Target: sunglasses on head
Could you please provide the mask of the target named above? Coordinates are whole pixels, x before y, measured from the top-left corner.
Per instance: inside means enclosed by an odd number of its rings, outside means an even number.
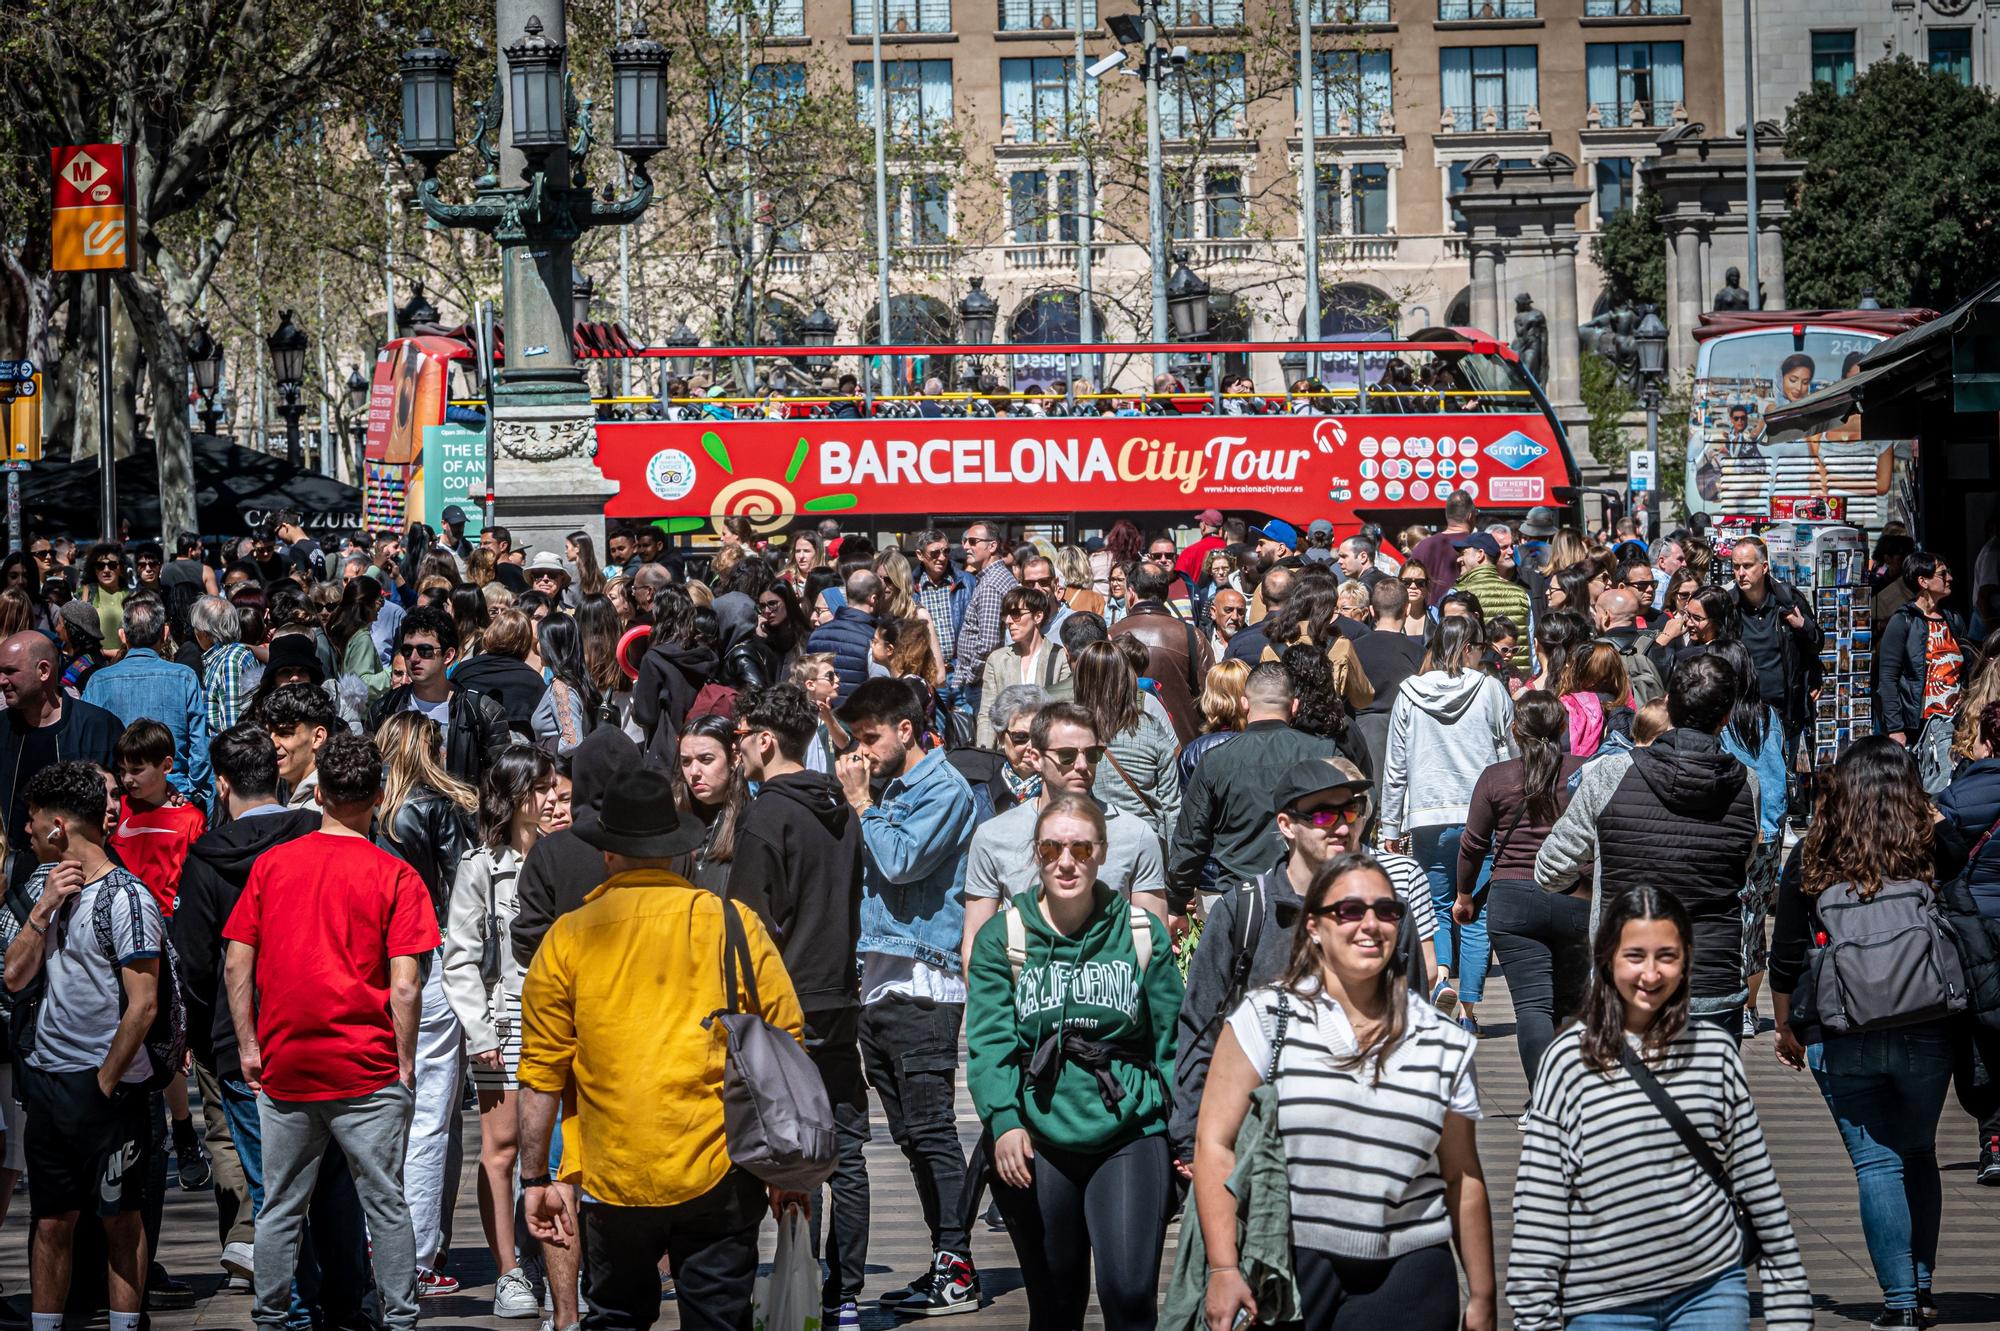
[[[1349,897],[1311,909],[1308,913],[1315,917],[1331,917],[1340,924],[1356,924],[1371,911],[1383,922],[1392,924],[1400,922],[1408,910],[1400,898],[1384,897],[1370,901]]]
[[[1082,747],[1068,746],[1051,748],[1044,750],[1045,755],[1055,761],[1059,768],[1069,768],[1074,766],[1078,756],[1082,755],[1090,765],[1095,766],[1102,758],[1107,749],[1102,744]]]
[[[1044,865],[1055,864],[1066,850],[1074,862],[1079,864],[1093,862],[1102,843],[1092,840],[1084,840],[1065,842],[1052,839],[1043,839],[1036,843],[1035,850],[1038,860]]]

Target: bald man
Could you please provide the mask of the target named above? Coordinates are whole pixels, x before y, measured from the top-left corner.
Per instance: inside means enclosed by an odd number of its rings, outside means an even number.
[[[1624,587],[1612,587],[1599,594],[1593,605],[1593,613],[1603,638],[1616,644],[1624,662],[1637,707],[1666,695],[1665,685],[1657,667],[1646,652],[1653,635],[1636,627],[1636,619],[1640,606],[1638,593]]]
[[[1241,592],[1231,588],[1224,588],[1215,593],[1209,605],[1210,627],[1209,639],[1212,657],[1217,662],[1224,660],[1229,643],[1244,630],[1248,608],[1248,601]]]
[[[1270,644],[1261,624],[1290,597],[1296,582],[1294,570],[1280,566],[1266,571],[1248,607],[1246,628],[1232,639],[1226,658],[1242,660],[1254,664],[1261,660],[1264,648]]]
[[[5,707],[5,730],[0,732],[0,790],[11,792],[5,814],[8,845],[19,850],[29,847],[25,793],[33,775],[60,760],[86,760],[115,771],[113,750],[125,727],[112,712],[64,693],[60,685],[60,658],[55,644],[43,633],[26,631],[0,641],[0,701]],[[34,867],[32,854],[15,857],[21,882]]]

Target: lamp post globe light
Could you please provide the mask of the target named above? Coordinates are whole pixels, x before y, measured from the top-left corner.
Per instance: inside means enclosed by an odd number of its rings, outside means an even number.
[[[1167,284],[1167,295],[1170,319],[1176,339],[1184,341],[1205,339],[1208,334],[1211,286],[1188,267],[1188,253],[1176,251],[1174,258],[1178,266]]]
[[[205,434],[214,434],[221,415],[215,404],[222,366],[223,349],[213,338],[207,325],[197,325],[196,333],[187,348],[196,389],[202,401],[198,416]]]
[[[1634,339],[1646,418],[1646,450],[1655,457],[1657,470],[1658,429],[1661,403],[1660,383],[1664,376],[1669,330],[1650,305],[1634,333]],[[1655,487],[1647,492],[1646,504],[1653,515],[1657,517],[1658,491]],[[1648,523],[1650,530],[1658,523]]]
[[[299,422],[303,409],[300,396],[305,370],[305,361],[309,340],[293,321],[292,310],[283,310],[279,325],[268,337],[266,343],[272,364],[274,378],[282,400],[280,411],[286,422],[287,460],[294,466],[302,465]]]
[[[683,318],[665,338],[665,344],[676,353],[669,358],[671,373],[677,377],[686,378],[693,375],[696,359],[690,352],[699,345],[699,338]]]
[[[438,169],[457,147],[450,107],[455,60],[425,32],[401,59],[404,152],[424,169],[416,197],[428,220],[445,229],[473,229],[491,236],[500,250],[505,357],[493,377],[489,438],[496,517],[536,549],[554,546],[568,531],[583,529],[602,539],[603,503],[615,490],[595,468],[596,423],[585,375],[575,356],[570,330],[583,315],[568,282],[575,243],[587,229],[629,225],[641,216],[654,195],[646,161],[668,147],[667,49],[636,23],[609,53],[612,104],[610,145],[626,159],[630,184],[626,190],[593,191],[587,166],[594,139],[591,103],[571,91],[564,0],[494,0],[498,67],[490,93],[475,104],[469,143],[483,165],[469,202],[446,200]]]
[[[572,327],[586,325],[590,320],[591,307],[594,296],[594,281],[580,270],[571,267],[571,305]]]
[[[815,354],[807,356],[807,366],[812,373],[824,373],[831,360],[820,350],[831,346],[838,331],[838,326],[824,307],[823,301],[816,301],[814,309],[799,326],[799,335],[803,346],[815,349]]]
[[[396,311],[395,317],[398,335],[402,337],[412,336],[421,327],[436,325],[441,316],[425,295],[422,283],[413,283],[411,299]]]

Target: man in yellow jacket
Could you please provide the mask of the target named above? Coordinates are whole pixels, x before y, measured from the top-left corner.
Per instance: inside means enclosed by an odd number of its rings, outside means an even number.
[[[658,1317],[658,1259],[671,1256],[683,1328],[747,1327],[764,1208],[806,1203],[803,1195],[768,1190],[727,1156],[722,1095],[725,1060],[724,1028],[703,1021],[727,1005],[723,967],[726,909],[740,912],[764,1019],[799,1038],[803,1017],[781,959],[754,911],[695,887],[669,869],[674,858],[701,845],[703,826],[675,809],[667,776],[647,767],[610,792],[597,824],[577,834],[603,852],[610,877],[578,909],[556,920],[537,951],[523,986],[523,1041],[519,1067],[523,1162],[546,1161],[558,1101],[574,1085],[578,1133],[567,1135],[563,1186],[544,1175],[521,1178],[530,1231],[547,1244],[582,1243],[591,1324],[644,1329]]]

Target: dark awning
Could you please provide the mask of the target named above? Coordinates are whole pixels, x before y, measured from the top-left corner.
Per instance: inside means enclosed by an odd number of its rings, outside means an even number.
[[[299,511],[307,528],[317,531],[362,530],[362,502],[360,490],[288,462],[285,458],[246,448],[218,436],[198,435],[193,438],[195,494],[198,526],[205,536],[238,536],[268,522],[277,511],[289,508]],[[94,458],[76,462],[35,463],[22,480],[24,522],[29,531],[96,534],[101,526],[99,463]],[[161,534],[157,454],[150,441],[115,463],[119,517],[136,533]]]

